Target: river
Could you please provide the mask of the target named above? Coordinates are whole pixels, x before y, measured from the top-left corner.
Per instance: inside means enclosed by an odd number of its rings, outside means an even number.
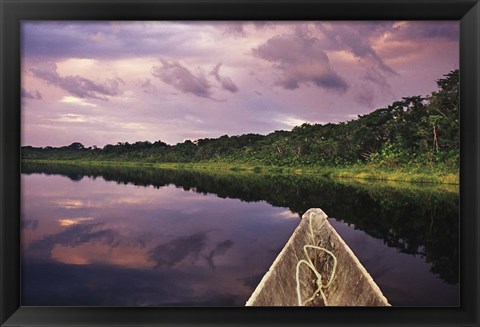
[[[22,306],[243,306],[254,289],[298,224],[303,213],[310,208],[318,207],[326,212],[332,225],[351,248],[379,286],[393,306],[459,306],[459,199],[458,186],[386,182],[345,179],[329,179],[311,175],[273,174],[238,172],[200,172],[143,168],[23,164],[21,180]]]

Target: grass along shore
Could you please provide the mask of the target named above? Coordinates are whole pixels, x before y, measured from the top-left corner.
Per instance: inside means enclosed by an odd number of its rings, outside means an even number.
[[[396,181],[422,183],[459,184],[459,173],[443,172],[429,168],[402,168],[391,170],[369,164],[370,165],[355,165],[347,167],[323,167],[319,166],[311,167],[293,167],[271,166],[241,164],[217,162],[175,163],[149,163],[133,161],[109,161],[67,160],[24,159],[23,159],[21,161],[27,163],[52,164],[94,166],[142,167],[150,167],[160,169],[180,169],[198,171],[207,171],[211,172],[218,171],[235,173],[244,172],[274,174],[281,174],[314,175],[335,178],[348,178],[373,180]]]

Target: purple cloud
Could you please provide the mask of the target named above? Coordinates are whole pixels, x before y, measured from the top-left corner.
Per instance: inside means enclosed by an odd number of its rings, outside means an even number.
[[[212,74],[219,83],[221,84],[222,88],[232,93],[236,93],[239,90],[230,77],[222,76],[220,76],[219,71],[220,67],[222,64],[220,63],[215,66],[216,67],[212,70]]]
[[[157,88],[153,84],[150,79],[147,78],[147,79],[139,81],[140,86],[145,93],[150,94],[154,94],[158,92]]]
[[[354,95],[354,99],[357,103],[361,104],[370,108],[372,108],[375,99],[373,87],[369,84],[361,84],[357,89],[357,90]]]
[[[194,74],[184,66],[177,62],[169,62],[165,60],[161,60],[162,66],[153,66],[152,75],[160,79],[165,83],[171,85],[178,90],[186,93],[190,93],[200,97],[212,99],[211,89],[211,85],[203,73]]]
[[[219,36],[225,37],[244,38],[248,36],[245,29],[247,22],[227,22],[217,21],[215,22],[195,22],[196,25],[200,27],[205,27],[209,28],[212,27],[219,32]]]
[[[191,54],[193,48],[181,46],[188,36],[180,33],[171,28],[171,24],[164,22],[155,23],[147,22],[86,22],[71,22],[43,21],[37,22],[31,21],[22,23],[22,54],[31,57],[38,57],[43,59],[57,62],[65,58],[83,58],[110,59],[138,57],[139,54],[152,56],[165,55]]]
[[[22,85],[24,144],[39,146],[70,144],[76,140],[89,145],[144,140],[162,140],[172,144],[191,139],[248,133],[264,133],[289,128],[295,122],[339,122],[387,105],[403,96],[428,94],[437,88],[435,81],[451,70],[458,68],[459,22],[418,21],[398,22],[389,21],[361,22],[234,22],[209,21],[193,22],[71,22],[27,21],[21,24],[22,38]],[[81,108],[83,116],[64,103],[86,104]],[[78,59],[87,59],[86,66],[73,66]],[[95,75],[84,75],[83,70],[90,71],[95,66]],[[108,99],[100,105],[89,98]],[[33,100],[37,89],[43,98]],[[125,80],[125,85],[118,79],[108,80],[117,76]],[[129,97],[114,97],[110,94],[122,94]],[[324,34],[318,24],[329,30]],[[58,92],[48,92],[53,85]],[[221,102],[228,97],[229,105]],[[89,101],[98,106],[88,106]],[[400,74],[392,74],[388,68]],[[159,109],[160,96],[163,104]]]
[[[103,101],[107,100],[107,96],[114,96],[122,94],[120,87],[122,80],[118,78],[114,79],[110,79],[103,83],[98,83],[86,78],[77,75],[73,76],[72,75],[61,77],[58,73],[56,64],[50,62],[38,67],[30,69],[34,76],[43,80],[49,84],[54,85],[66,91],[71,94],[80,98],[89,98],[103,100]]]
[[[242,38],[247,36],[245,31],[244,28],[243,23],[239,23],[235,22],[237,23],[228,23],[225,28],[224,30],[224,34],[226,35],[230,35],[236,37],[242,37]]]
[[[268,27],[270,27],[275,28],[275,24],[274,22],[264,21],[254,21],[253,24],[255,28],[255,29],[260,30],[264,29]]]
[[[37,90],[36,90],[32,92],[27,91],[27,90],[22,87],[21,90],[21,97],[27,99],[39,100],[43,98],[42,97],[41,93]]]
[[[202,22],[197,24],[201,25],[212,26],[221,32],[223,36],[228,36],[236,38],[246,38],[251,36],[251,31],[250,27],[252,27],[256,30],[265,30],[266,28],[270,28],[274,29],[277,25],[276,22],[266,21],[237,21],[233,22]]]
[[[343,93],[348,89],[348,85],[346,81],[336,73],[330,65],[328,57],[322,48],[321,42],[317,38],[309,36],[309,34],[297,29],[294,34],[290,34],[278,35],[269,39],[267,42],[257,48],[252,49],[253,54],[257,57],[273,63],[275,68],[281,72],[282,78],[275,83],[286,89],[298,89],[300,84],[312,84],[321,88],[334,90]]]
[[[456,41],[459,37],[459,26],[458,21],[445,21],[441,22],[437,22],[433,23],[429,22],[408,22],[396,25],[391,29],[392,33],[392,39],[395,40],[429,39],[444,39]]]
[[[386,73],[397,74],[392,68],[385,64],[383,60],[378,55],[370,43],[370,38],[384,32],[391,24],[365,23],[341,24],[334,23],[332,24],[323,24],[319,23],[316,26],[323,34],[334,48],[341,49],[345,49],[352,53],[355,57],[373,61],[373,62]]]
[[[368,65],[367,63],[365,72],[363,75],[363,80],[366,81],[373,83],[380,87],[380,89],[382,92],[390,94],[391,92],[391,87],[386,76],[373,65]]]

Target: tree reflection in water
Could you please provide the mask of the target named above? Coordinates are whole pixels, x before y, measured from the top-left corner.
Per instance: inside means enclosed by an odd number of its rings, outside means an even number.
[[[431,265],[431,271],[449,284],[457,284],[459,279],[459,201],[458,186],[448,185],[435,185],[404,183],[363,181],[343,179],[329,179],[321,177],[286,174],[262,174],[242,172],[215,172],[122,167],[111,167],[41,164],[23,163],[22,173],[27,174],[37,173],[65,175],[74,181],[81,180],[84,176],[92,178],[101,177],[107,181],[114,181],[120,184],[133,184],[139,186],[153,186],[157,188],[173,184],[178,187],[200,193],[210,193],[222,198],[233,198],[248,202],[265,201],[273,206],[288,207],[291,211],[301,215],[311,207],[320,207],[330,216],[349,224],[375,238],[381,239],[384,243],[405,253],[424,256]]]

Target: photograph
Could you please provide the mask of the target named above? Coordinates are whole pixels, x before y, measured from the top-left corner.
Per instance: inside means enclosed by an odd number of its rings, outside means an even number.
[[[75,20],[21,20],[20,25],[20,251],[20,304],[27,307],[291,307],[460,307],[462,281],[460,234],[461,91],[460,20]]]

